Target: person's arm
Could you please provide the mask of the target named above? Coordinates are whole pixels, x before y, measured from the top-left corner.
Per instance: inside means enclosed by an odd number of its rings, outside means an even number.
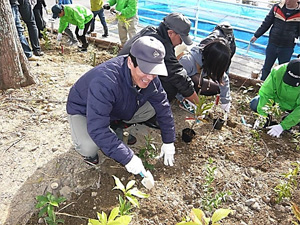
[[[276,93],[276,71],[277,70],[273,69],[267,78],[262,85],[259,91],[259,97],[260,95],[259,102],[257,108],[257,112],[261,115],[267,116],[268,115],[262,108],[268,103],[270,99],[274,100]]]
[[[222,104],[226,104],[230,102],[231,101],[230,86],[229,76],[225,73],[224,74],[222,78],[222,84],[219,85],[220,91],[220,100]]]
[[[274,22],[275,17],[274,13],[275,7],[278,7],[277,4],[273,6],[269,12],[269,13],[265,18],[261,25],[254,34],[254,39],[252,36],[252,42],[255,42],[257,38],[258,38],[264,34],[271,26]]]
[[[115,133],[113,133],[109,127],[110,125],[110,114],[113,107],[113,103],[117,100],[113,96],[118,96],[120,93],[118,89],[118,86],[114,86],[113,82],[106,80],[101,79],[97,79],[90,83],[88,92],[87,109],[87,127],[89,135],[99,148],[109,157],[124,165],[128,164],[133,157],[134,153],[129,147],[120,140],[118,138]],[[99,71],[93,71],[96,72],[101,72]]]
[[[133,17],[131,16],[136,15],[137,11],[137,0],[128,0],[127,2],[127,6],[120,11],[122,15],[126,18]]]
[[[66,21],[64,17],[62,17],[58,20],[60,20],[59,23],[58,33],[62,33],[67,27],[69,23]]]

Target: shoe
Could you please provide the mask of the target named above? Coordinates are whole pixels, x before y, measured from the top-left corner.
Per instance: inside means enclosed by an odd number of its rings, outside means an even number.
[[[123,129],[128,128],[134,124],[125,123],[124,121],[120,120],[115,120],[110,122],[110,126],[113,130],[117,130],[115,129],[119,128]]]
[[[32,55],[32,56],[28,58],[28,61],[37,61],[38,59],[36,56]]]
[[[129,133],[128,142],[127,140],[127,145],[134,145],[137,141],[136,137],[130,134]]]
[[[123,141],[123,128],[110,126],[114,131],[119,140]],[[129,134],[128,138],[127,145],[132,145],[136,143],[137,141],[137,140],[133,135]]]
[[[156,120],[156,116],[153,116],[153,117],[146,121],[139,124],[143,124],[149,127],[156,129],[160,129],[160,127]]]
[[[93,157],[89,157],[83,156],[84,161],[88,164],[94,164],[95,165],[99,163],[99,158],[98,153],[97,155]]]
[[[79,51],[83,52],[87,52],[87,48],[81,48],[81,50]]]
[[[102,37],[108,37],[108,34],[103,34]]]
[[[44,54],[44,52],[40,51],[34,51],[34,55],[37,56],[43,56]]]
[[[73,40],[69,39],[67,42],[67,46],[72,46],[78,43],[78,41],[77,40]]]

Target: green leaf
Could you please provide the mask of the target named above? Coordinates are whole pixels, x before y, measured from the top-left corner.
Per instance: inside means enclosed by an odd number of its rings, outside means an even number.
[[[58,205],[59,204],[63,202],[66,201],[66,198],[64,197],[61,197],[57,198]]]
[[[101,223],[106,225],[107,223],[107,214],[106,213],[102,211],[101,215],[99,212],[98,216],[100,216],[99,219],[99,220]]]
[[[55,217],[52,215],[54,215],[53,208],[53,206],[49,204],[47,207],[47,212],[49,217],[51,218]]]
[[[40,202],[48,202],[48,198],[46,196],[40,195],[41,196],[36,196],[36,200]]]
[[[204,221],[205,216],[204,212],[200,209],[195,209],[194,207],[191,211],[191,215],[190,216],[193,222],[195,222],[197,224],[203,224],[203,219]]]
[[[220,208],[222,209],[217,209],[214,213],[212,217],[212,221],[213,223],[217,222],[226,217],[230,214],[229,213],[233,212],[232,210],[228,209],[224,209]]]
[[[110,225],[128,225],[131,221],[132,217],[127,215],[123,216],[122,216],[118,218],[114,221],[111,221],[107,224]]]
[[[130,190],[126,193],[128,193],[137,197],[142,198],[147,198],[151,195],[142,192],[137,189],[138,188],[134,188]]]
[[[40,211],[38,215],[39,218],[43,216],[47,211],[48,206],[44,206]]]
[[[88,221],[88,225],[103,225],[98,221],[100,220],[90,219]]]
[[[122,183],[119,178],[113,175],[113,177],[115,181],[116,186],[113,188],[113,190],[118,189],[124,192],[125,194],[125,188],[123,184]]]
[[[55,201],[49,203],[52,204],[50,205],[57,207],[59,206],[57,202]]]
[[[37,209],[42,207],[46,205],[48,202],[49,201],[42,201],[38,202],[35,206],[36,209],[37,207]]]
[[[63,219],[59,219],[55,222],[60,223],[64,223],[64,220]]]
[[[127,183],[126,187],[126,191],[127,191],[132,188],[135,183],[135,180],[131,180]]]
[[[134,196],[130,195],[126,195],[126,197],[131,203],[134,207],[138,207],[139,209],[139,202],[138,201]]]
[[[118,216],[119,212],[119,207],[114,207],[116,208],[113,208],[108,219],[108,221],[112,221]]]

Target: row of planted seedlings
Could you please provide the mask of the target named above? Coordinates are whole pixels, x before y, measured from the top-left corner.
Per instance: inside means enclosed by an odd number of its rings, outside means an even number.
[[[193,208],[190,213],[176,225],[186,224],[187,225],[218,225],[219,221],[227,217],[233,211],[230,209],[219,208],[222,202],[226,202],[226,197],[232,194],[231,191],[219,192],[213,187],[214,178],[217,168],[209,157],[206,168],[203,186],[203,195],[201,201],[201,208]],[[105,212],[97,213],[97,219],[88,218],[87,225],[129,225],[133,217],[133,212],[135,208],[140,206],[138,198],[148,198],[149,195],[140,191],[135,185],[135,180],[130,180],[125,186],[118,177],[113,176],[115,183],[113,190],[119,190],[123,194],[118,196],[119,202],[116,207],[112,209],[108,216]],[[36,208],[40,210],[38,216],[44,219],[47,224],[56,225],[65,222],[61,219],[57,218],[61,213],[58,212],[59,205],[66,200],[64,197],[56,197],[49,193],[36,197],[37,201]],[[298,185],[300,163],[296,162],[292,164],[295,168],[290,170],[286,173],[281,174],[283,178],[278,185],[273,189],[277,196],[276,202],[279,203],[285,199],[290,200],[294,191],[297,189]],[[145,146],[141,148],[138,155],[142,159],[143,163],[147,169],[154,169],[154,165],[151,163],[152,159],[156,158],[158,153],[151,137],[145,135]],[[204,117],[209,111],[213,107],[217,106],[217,102],[208,104],[205,96],[199,96],[199,104],[193,106],[194,116],[190,128],[191,129],[197,124],[201,123]],[[270,117],[263,116],[253,113],[262,128],[267,121],[280,120],[282,113],[278,105],[271,101],[263,108]],[[300,221],[300,210],[296,203],[291,202],[292,210],[299,223]],[[254,129],[250,129],[251,134],[255,140],[259,139],[261,130]],[[299,141],[300,133],[295,133],[294,141],[299,149]],[[206,214],[213,215],[210,217],[206,217]],[[213,125],[215,129],[216,118]],[[294,224],[299,225],[297,222],[293,221]]]

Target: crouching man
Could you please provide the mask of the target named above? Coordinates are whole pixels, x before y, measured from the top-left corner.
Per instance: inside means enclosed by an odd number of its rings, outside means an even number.
[[[75,149],[81,154],[86,161],[97,164],[99,160],[98,151],[100,148],[104,154],[125,166],[128,172],[138,174],[145,169],[140,158],[136,156],[130,148],[118,138],[110,124],[114,121],[126,121],[126,123],[139,123],[147,120],[152,117],[156,112],[158,122],[160,126],[163,144],[161,148],[161,157],[164,157],[164,164],[172,166],[174,162],[175,146],[174,147],[175,135],[174,120],[166,94],[157,75],[164,76],[168,75],[166,67],[164,63],[165,51],[163,44],[154,37],[145,36],[136,40],[133,44],[129,55],[118,56],[99,65],[89,71],[80,78],[72,87],[69,94],[67,104],[67,111],[69,118],[72,139],[75,145]]]
[[[300,59],[295,59],[287,63],[278,66],[273,69],[267,78],[264,82],[259,91],[259,95],[254,98],[250,103],[250,107],[253,111],[257,112],[261,115],[267,116],[266,112],[262,108],[268,103],[270,99],[279,104],[280,109],[289,113],[279,124],[267,127],[269,129],[268,134],[274,137],[279,137],[284,130],[288,130],[292,127],[300,123]],[[254,128],[258,127],[259,121],[258,119],[254,124]]]

